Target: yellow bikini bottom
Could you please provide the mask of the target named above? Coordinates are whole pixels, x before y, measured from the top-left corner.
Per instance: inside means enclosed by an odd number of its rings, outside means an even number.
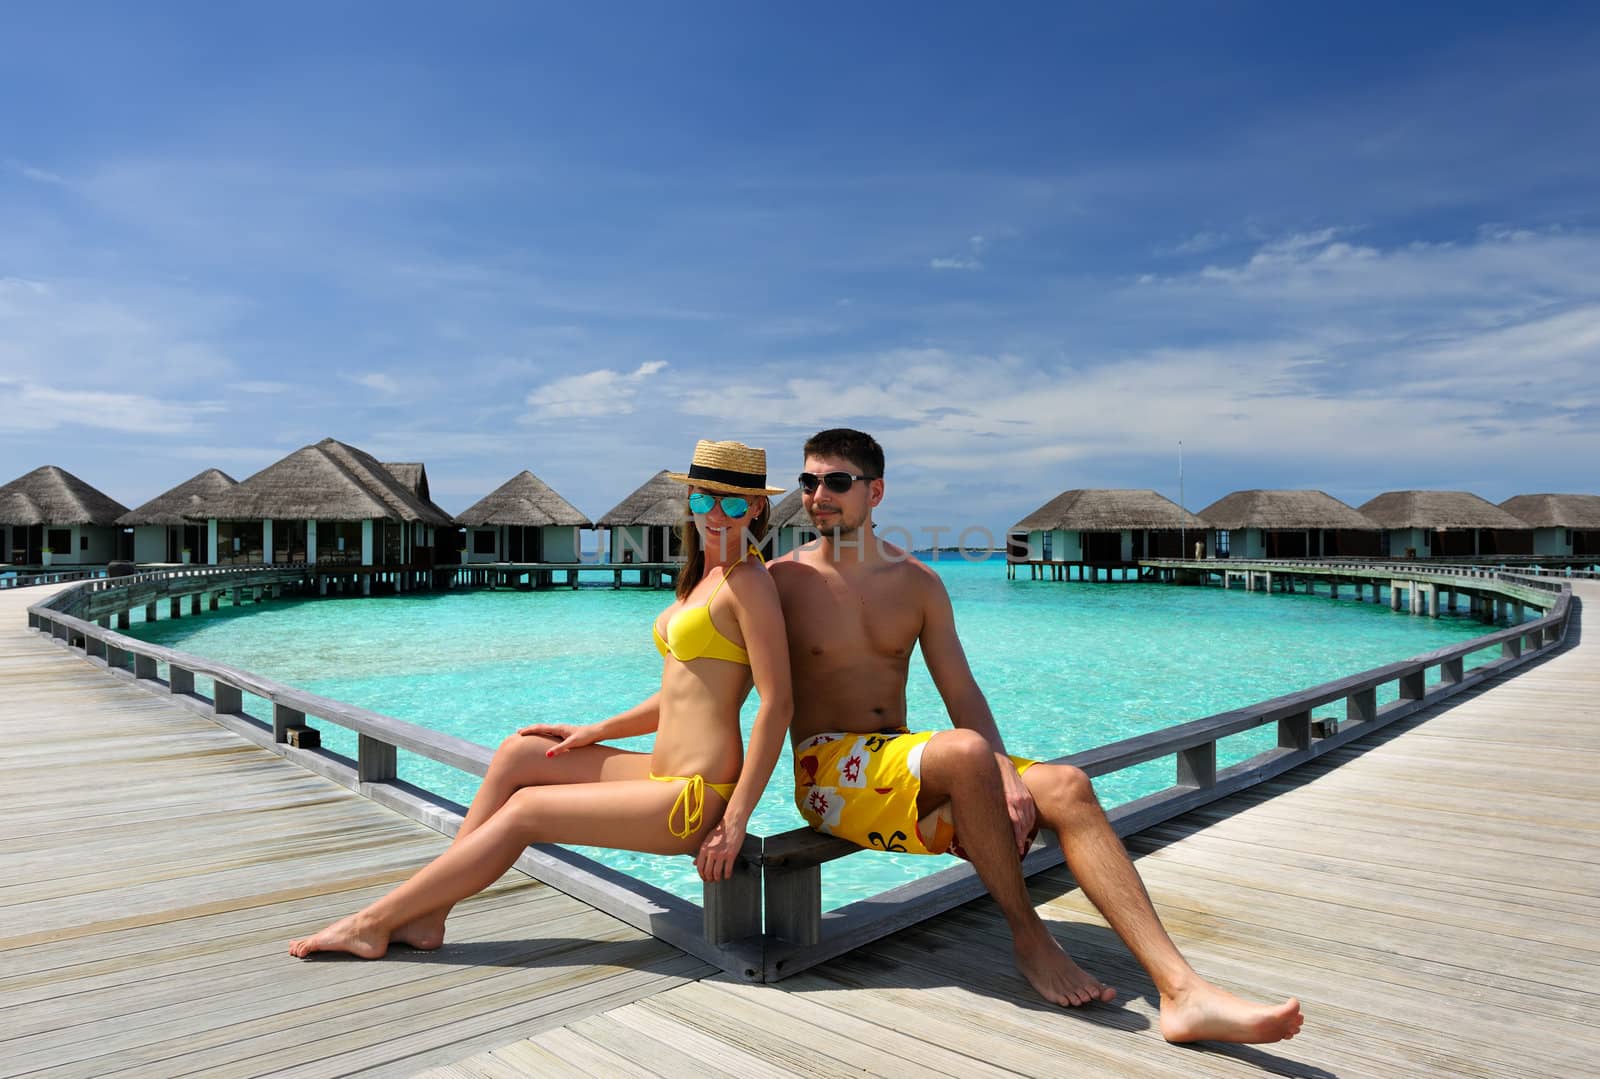
[[[667,823],[670,832],[677,838],[688,839],[698,831],[703,822],[705,788],[709,787],[726,801],[735,789],[737,783],[706,783],[701,775],[685,776],[661,776],[651,772],[648,778],[660,782],[685,782],[684,787],[669,812]],[[681,817],[682,823],[681,828],[673,822]]]

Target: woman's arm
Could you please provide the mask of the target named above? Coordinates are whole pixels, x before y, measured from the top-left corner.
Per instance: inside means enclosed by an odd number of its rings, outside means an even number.
[[[518,734],[552,737],[560,740],[547,755],[555,756],[574,748],[607,740],[619,739],[652,733],[658,729],[660,720],[660,690],[642,702],[623,712],[593,724],[583,725],[555,724],[535,724],[520,729]]]
[[[776,589],[766,570],[744,575],[735,590],[735,610],[748,654],[759,705],[741,773],[719,824],[706,835],[695,861],[702,878],[711,882],[729,877],[744,840],[749,818],[760,798],[779,759],[793,713],[792,690],[785,627]]]

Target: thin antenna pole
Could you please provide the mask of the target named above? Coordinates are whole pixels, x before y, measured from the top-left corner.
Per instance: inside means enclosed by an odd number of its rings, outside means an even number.
[[[1178,473],[1180,492],[1180,510],[1184,511],[1180,518],[1180,550],[1179,555],[1180,559],[1187,557],[1186,532],[1186,508],[1184,495],[1183,474],[1183,460],[1182,441],[1178,440]]]

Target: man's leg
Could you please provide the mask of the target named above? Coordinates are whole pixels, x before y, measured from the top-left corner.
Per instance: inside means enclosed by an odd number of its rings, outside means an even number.
[[[1037,914],[1020,870],[1016,844],[1005,804],[999,766],[990,743],[974,732],[959,729],[939,732],[930,738],[922,754],[919,812],[926,813],[949,801],[959,842],[1010,926],[1018,969],[1047,1001],[1065,1006],[1112,1000],[1116,992],[1082,970],[1067,956]]]
[[[1240,999],[1199,977],[1174,945],[1161,922],[1142,882],[1099,804],[1088,777],[1077,768],[1039,764],[1028,769],[1021,777],[1033,795],[1041,824],[1058,833],[1068,866],[1082,889],[1149,974],[1161,995],[1161,1032],[1170,1041],[1219,1040],[1241,1042],[1270,1042],[1292,1037],[1302,1025],[1299,1004],[1293,999],[1272,1007]],[[958,833],[970,854],[971,848],[958,823]]]

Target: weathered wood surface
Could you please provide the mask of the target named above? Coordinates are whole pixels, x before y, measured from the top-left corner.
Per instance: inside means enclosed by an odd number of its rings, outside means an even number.
[[[1579,620],[1564,649],[1509,679],[1497,679],[1284,776],[1133,837],[1129,844],[1169,929],[1198,969],[1238,992],[1265,998],[1299,995],[1308,1019],[1300,1038],[1268,1047],[1180,1049],[1159,1038],[1153,987],[1061,869],[1033,879],[1033,894],[1068,950],[1122,991],[1121,1003],[1072,1013],[1041,1007],[1012,970],[1004,924],[984,899],[772,986],[746,985],[722,976],[678,987],[427,1073],[432,1076],[587,1075],[1032,1075],[1563,1076],[1600,1075],[1600,744],[1600,641],[1584,644]],[[1600,584],[1576,583],[1575,594],[1600,610]]]
[[[444,848],[444,837],[251,744],[170,701],[133,688],[25,627],[24,608],[43,594],[37,587],[0,594],[0,789],[5,792],[6,826],[0,837],[0,1075],[103,1075],[410,1074],[703,976],[715,969],[516,872],[459,908],[451,923],[451,947],[432,955],[403,951],[378,964],[335,958],[300,963],[286,956],[286,943],[379,895]]]

